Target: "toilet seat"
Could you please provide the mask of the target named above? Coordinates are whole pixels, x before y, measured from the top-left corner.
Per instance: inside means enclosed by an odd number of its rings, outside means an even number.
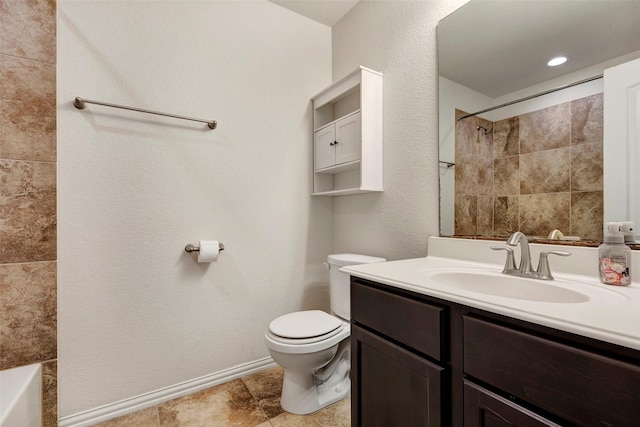
[[[350,336],[350,324],[321,310],[312,310],[291,313],[281,316],[271,322],[265,334],[267,345],[270,349],[284,353],[296,354],[309,353],[323,350],[338,344],[342,340]]]
[[[283,315],[272,321],[269,326],[269,331],[274,335],[281,338],[286,342],[302,344],[316,342],[327,338],[338,333],[344,323],[339,319],[324,312],[319,310],[309,310],[296,312]]]

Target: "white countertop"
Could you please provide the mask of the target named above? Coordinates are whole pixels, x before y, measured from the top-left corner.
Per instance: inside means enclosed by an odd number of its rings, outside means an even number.
[[[429,274],[440,271],[478,271],[492,274],[502,271],[505,255],[504,251],[492,251],[489,246],[501,246],[502,242],[432,237],[429,240],[429,253],[428,257],[343,267],[341,270],[355,276],[399,288],[465,305],[635,349],[640,350],[640,269],[640,251],[633,251],[631,266],[632,285],[628,286],[611,286],[600,283],[597,274],[597,248],[574,247],[531,244],[532,265],[537,266],[539,252],[543,250],[563,250],[573,253],[569,258],[550,257],[551,270],[556,280],[552,281],[535,280],[535,285],[561,287],[574,290],[588,296],[588,301],[567,303],[534,301],[490,295],[452,287],[429,279]],[[520,254],[516,253],[516,263]]]

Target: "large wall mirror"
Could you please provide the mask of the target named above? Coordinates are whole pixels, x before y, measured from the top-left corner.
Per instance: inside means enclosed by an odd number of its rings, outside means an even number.
[[[441,235],[460,236],[504,237],[518,230],[543,240],[556,230],[553,236],[597,244],[602,238],[603,222],[632,220],[640,229],[640,175],[635,176],[635,165],[640,162],[640,91],[640,1],[580,0],[471,0],[438,23],[439,108],[439,158]],[[555,67],[546,64],[555,57],[567,57],[566,62]]]

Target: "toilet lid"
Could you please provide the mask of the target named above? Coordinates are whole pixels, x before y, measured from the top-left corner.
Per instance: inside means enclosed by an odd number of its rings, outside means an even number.
[[[269,326],[270,332],[281,337],[295,339],[300,339],[320,336],[325,335],[339,328],[342,324],[341,320],[322,311],[318,310],[310,310],[291,313],[281,316],[272,321]]]

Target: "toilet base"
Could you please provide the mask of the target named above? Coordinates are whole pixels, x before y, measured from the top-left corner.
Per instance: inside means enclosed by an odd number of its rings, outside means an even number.
[[[281,407],[288,412],[299,415],[309,414],[317,411],[331,404],[340,401],[350,393],[351,385],[350,377],[343,378],[338,384],[327,385],[323,384],[316,386],[313,374],[307,374],[291,372],[285,370],[281,400]]]
[[[334,359],[324,367],[311,372],[303,372],[285,369],[284,374],[281,406],[288,412],[299,415],[310,414],[341,400],[349,394],[351,389],[350,374],[350,339],[345,339],[340,343]]]

